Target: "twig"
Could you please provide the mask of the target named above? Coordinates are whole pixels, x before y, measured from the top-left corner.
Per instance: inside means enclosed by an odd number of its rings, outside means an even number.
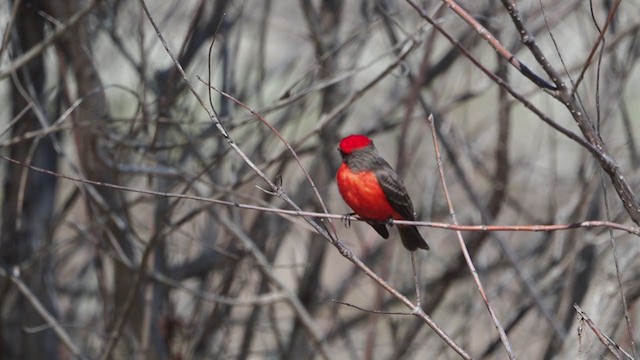
[[[330,214],[297,210],[292,210],[254,205],[200,196],[150,190],[119,185],[75,177],[27,164],[0,154],[0,159],[40,172],[71,181],[81,183],[118,190],[156,196],[197,201],[249,210],[268,212],[290,216],[298,216],[308,218],[318,218],[345,219],[349,221],[365,221],[358,217],[352,216],[346,217],[342,214]],[[583,228],[587,229],[600,228],[609,228],[625,232],[633,235],[640,236],[640,227],[628,226],[618,223],[606,221],[587,221],[565,224],[543,225],[539,224],[529,225],[464,225],[424,221],[392,220],[393,224],[436,228],[454,231],[477,232],[537,232],[562,231]]]
[[[617,0],[613,5],[610,10],[608,14],[607,19],[602,29],[599,33],[599,35],[592,49],[583,66],[580,74],[577,79],[575,84],[571,92],[572,96],[577,92],[579,86],[582,81],[587,70],[590,65],[597,50],[600,46],[600,44],[603,40],[608,28],[611,23],[616,12],[622,0]]]
[[[456,231],[460,246],[475,283],[486,306],[492,320],[500,336],[501,340],[510,359],[515,359],[515,357],[508,338],[494,311],[484,290],[484,288],[480,280],[461,233],[460,231]],[[439,175],[442,184],[445,197],[449,208],[451,221],[457,225],[457,219],[449,193],[444,174],[442,157],[441,157],[434,121],[433,115],[431,114],[428,119],[430,125]]]
[[[621,277],[616,241],[613,235],[613,232],[610,228],[608,232],[613,259],[618,289],[621,298],[627,331],[630,341],[634,360],[637,358],[637,353],[635,344],[633,327],[631,323],[631,318],[629,314],[629,309],[622,282],[622,275]],[[605,208],[605,214],[607,219],[611,219],[610,209],[604,178],[604,174],[600,170],[602,192]]]
[[[633,357],[625,351],[617,344],[611,340],[608,336],[604,334],[583,310],[576,304],[574,304],[574,308],[578,313],[582,320],[584,320],[598,338],[602,344],[606,346],[613,356],[614,356],[618,359],[626,358],[630,360],[633,360]]]
[[[280,133],[276,128],[267,121],[264,117],[247,105],[229,94],[210,85],[210,83],[205,83],[209,89],[212,89],[231,100],[252,114],[275,134],[287,148],[302,171],[305,177],[309,183],[317,199],[321,209],[326,213],[330,213],[329,212],[321,196],[315,183],[303,164],[302,163],[297,153],[290,144]],[[334,225],[330,222],[334,237],[336,234],[336,230]],[[203,80],[198,76],[197,78],[201,81]]]
[[[32,60],[42,52],[52,43],[67,32],[71,28],[92,11],[93,9],[99,2],[98,0],[92,0],[76,13],[72,15],[66,23],[54,31],[54,32],[41,42],[31,47],[28,51],[12,62],[6,67],[0,71],[0,81],[6,78],[23,66]]]
[[[80,349],[73,341],[68,333],[41,303],[25,283],[22,281],[19,268],[15,268],[11,271],[3,266],[0,266],[0,276],[8,278],[18,289],[40,315],[53,329],[56,334],[74,356],[81,359],[88,359],[88,357],[82,353]]]
[[[285,283],[269,269],[269,263],[266,257],[260,250],[252,239],[240,228],[232,221],[217,212],[212,211],[218,222],[238,239],[259,265],[259,269],[271,283],[275,285],[280,291],[284,292],[290,305],[301,321],[307,331],[311,336],[315,345],[325,359],[330,359],[329,352],[326,342],[317,325],[299,298],[293,291],[289,290]]]
[[[303,143],[318,132],[325,126],[337,118],[359,99],[376,85],[388,76],[394,70],[404,62],[406,57],[418,47],[419,41],[412,37],[410,37],[397,45],[399,49],[393,62],[389,65],[373,79],[354,92],[332,111],[326,114],[322,115],[312,130],[307,134],[296,141],[293,145],[294,148]],[[422,30],[417,31],[422,33]]]
[[[414,305],[410,300],[380,277],[368,267],[348,249],[339,242],[336,243],[336,245],[342,256],[354,263],[357,267],[391,294],[397,299],[412,310],[412,314],[420,319],[433,329],[436,334],[443,339],[443,341],[455,351],[464,359],[471,359],[473,358],[452,339],[420,308]]]
[[[411,253],[410,251],[412,268],[414,279],[415,288],[416,294],[416,306],[420,308],[422,307],[421,304],[420,287],[418,270],[416,265],[415,256],[416,251],[412,251]]]
[[[531,70],[506,48],[483,26],[472,16],[453,0],[442,0],[446,5],[466,22],[488,43],[493,47],[495,51],[499,54],[523,75],[540,87],[549,90],[556,90],[556,87],[540,77]]]
[[[369,313],[381,315],[395,315],[410,316],[414,315],[412,313],[402,312],[396,312],[386,311],[376,310],[366,309],[357,305],[345,302],[340,301],[333,299],[332,302],[350,307]]]
[[[9,39],[12,33],[12,27],[14,23],[20,8],[22,4],[21,5],[22,0],[17,0],[12,3],[13,7],[10,18],[5,27],[4,34],[2,38],[2,42],[0,46],[0,61],[2,61],[5,52],[9,43]]]

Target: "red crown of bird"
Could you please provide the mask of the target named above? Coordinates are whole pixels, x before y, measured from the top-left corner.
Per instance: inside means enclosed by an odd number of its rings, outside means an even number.
[[[339,150],[344,153],[348,154],[354,151],[368,146],[374,142],[371,139],[364,135],[359,134],[355,134],[346,137],[342,139],[339,146]]]

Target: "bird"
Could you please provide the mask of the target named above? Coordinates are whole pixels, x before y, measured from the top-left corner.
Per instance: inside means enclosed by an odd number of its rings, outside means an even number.
[[[356,214],[370,225],[386,240],[389,236],[387,225],[390,219],[415,221],[416,217],[413,205],[403,181],[397,173],[380,154],[369,137],[359,134],[354,134],[345,137],[341,140],[338,149],[341,156],[342,162],[337,172],[336,181],[339,192],[346,203]],[[413,252],[418,249],[429,250],[429,246],[416,227],[411,225],[397,225],[403,246],[408,250]]]

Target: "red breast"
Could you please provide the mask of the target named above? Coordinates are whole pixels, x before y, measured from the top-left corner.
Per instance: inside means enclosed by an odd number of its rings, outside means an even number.
[[[357,214],[361,217],[367,219],[384,221],[390,218],[401,219],[401,216],[392,208],[387,199],[373,172],[367,171],[354,172],[343,162],[337,173],[337,183],[339,191],[345,201],[353,210]]]

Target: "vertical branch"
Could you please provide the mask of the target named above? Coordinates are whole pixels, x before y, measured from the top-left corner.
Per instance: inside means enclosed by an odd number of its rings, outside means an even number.
[[[610,9],[608,14],[607,19],[602,29],[598,29],[599,33],[598,37],[589,54],[586,59],[584,64],[574,86],[573,85],[572,94],[573,96],[577,91],[579,86],[583,79],[586,72],[589,67],[598,48],[600,48],[600,43],[604,48],[604,37],[609,27],[612,23],[615,15],[620,4],[621,4],[622,0],[616,0],[613,5]]]
[[[7,164],[2,164],[4,177],[1,198],[0,257],[3,263],[20,267],[38,254],[38,250],[51,244],[52,236],[50,229],[55,206],[57,181],[56,177]],[[33,288],[33,297],[41,299],[38,303],[42,310],[55,314],[54,297],[49,283],[53,258],[49,253],[44,255],[31,266],[23,270],[24,283],[18,284],[19,292],[17,297],[3,302],[0,311],[2,332],[0,342],[5,354],[11,354],[17,358],[41,358],[54,353],[59,345],[59,339],[50,328],[33,334],[25,334],[22,329],[41,321],[41,309],[29,305],[30,299],[22,287]],[[46,94],[46,78],[55,75],[48,72],[43,54],[38,52],[21,67],[11,69],[10,95],[5,98],[5,108],[10,109],[15,119],[7,128],[12,137],[18,138],[32,132],[46,128],[56,116],[54,108],[50,110]],[[45,20],[36,12],[47,8],[46,2],[36,1],[26,4],[17,0],[14,5],[11,23],[7,24],[7,31],[2,38],[8,39],[11,33],[14,40],[11,44],[4,42],[2,50],[10,46],[12,62],[18,61],[45,40]],[[55,136],[50,134],[9,145],[6,150],[11,158],[56,172],[58,158],[54,146]],[[15,289],[7,288],[6,296],[10,293],[15,295]]]
[[[629,309],[623,286],[619,263],[617,246],[616,241],[613,235],[613,231],[609,228],[608,232],[610,245],[612,253],[618,290],[622,304],[626,327],[627,327],[627,331],[630,341],[634,360],[637,358],[637,353],[633,327],[631,321],[631,317],[629,313]],[[611,216],[607,193],[604,181],[603,174],[601,173],[602,196],[604,201],[605,213],[607,221],[611,221]]]

